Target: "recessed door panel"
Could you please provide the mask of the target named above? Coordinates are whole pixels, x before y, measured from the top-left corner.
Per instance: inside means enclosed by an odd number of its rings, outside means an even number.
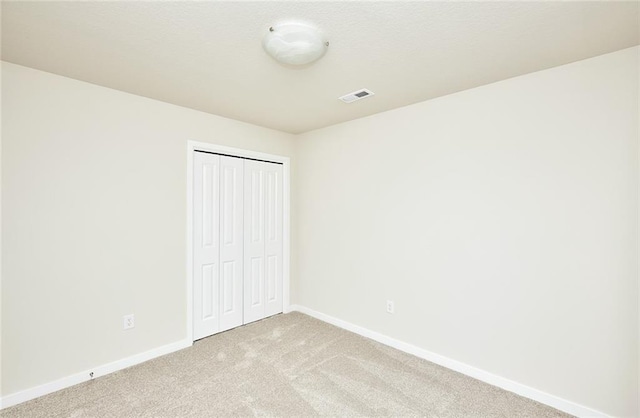
[[[218,165],[214,162],[207,162],[202,164],[202,185],[201,189],[202,205],[201,209],[202,213],[202,248],[215,246],[213,241],[216,234],[216,222],[217,211],[213,204],[217,205]]]
[[[202,320],[217,319],[218,307],[218,278],[217,265],[215,264],[202,265]]]
[[[236,169],[231,166],[222,166],[222,194],[221,198],[222,226],[222,239],[224,246],[233,245],[235,241],[235,219],[237,215],[235,211],[237,209],[235,195],[237,193],[236,184],[238,174]]]
[[[251,273],[249,276],[249,282],[250,290],[251,294],[250,301],[251,308],[260,308],[263,303],[264,298],[263,291],[263,286],[264,278],[263,269],[264,261],[263,257],[255,257],[251,259]]]
[[[251,171],[250,204],[250,210],[251,216],[250,220],[251,234],[251,241],[259,245],[263,242],[264,226],[264,195],[263,172],[260,168],[256,168]],[[252,165],[256,165],[253,162]]]
[[[223,288],[222,297],[222,315],[228,315],[233,313],[235,309],[237,309],[238,305],[235,300],[235,289],[233,283],[236,276],[235,271],[235,261],[229,261],[222,264],[222,290]]]
[[[277,286],[277,275],[278,269],[277,262],[277,256],[271,256],[267,257],[267,265],[266,288],[266,297],[267,303],[275,301],[277,298],[276,294]]]
[[[279,179],[278,173],[267,168],[266,175],[266,197],[265,201],[266,211],[266,235],[268,241],[273,242],[278,239],[277,231],[280,226],[280,221],[278,217],[278,199],[280,192],[278,183]]]

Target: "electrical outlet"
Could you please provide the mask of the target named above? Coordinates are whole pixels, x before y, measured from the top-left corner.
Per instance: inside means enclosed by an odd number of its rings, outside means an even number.
[[[134,314],[131,314],[123,316],[123,329],[125,330],[129,329],[134,328],[135,324]]]
[[[390,300],[387,300],[386,305],[386,309],[388,313],[393,314],[395,310],[394,305],[394,301]]]

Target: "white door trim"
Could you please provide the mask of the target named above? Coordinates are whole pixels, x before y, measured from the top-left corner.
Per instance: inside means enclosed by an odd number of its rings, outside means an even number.
[[[188,140],[187,145],[187,168],[186,219],[187,223],[186,228],[186,289],[187,339],[193,342],[193,217],[193,152],[199,150],[246,158],[283,163],[283,312],[288,312],[290,304],[290,158],[278,155],[264,153],[208,143]]]

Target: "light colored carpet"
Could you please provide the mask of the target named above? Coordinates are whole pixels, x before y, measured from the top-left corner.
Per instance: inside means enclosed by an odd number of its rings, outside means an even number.
[[[340,329],[299,313],[292,313],[273,317],[198,341],[190,348],[3,410],[0,417],[164,417],[261,416],[299,417],[322,416],[529,417],[568,417],[564,413]]]

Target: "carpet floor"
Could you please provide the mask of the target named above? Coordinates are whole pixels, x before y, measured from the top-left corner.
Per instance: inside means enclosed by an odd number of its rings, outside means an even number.
[[[169,417],[258,416],[298,417],[324,416],[467,417],[569,417],[562,412],[346,331],[299,313],[291,313],[276,316],[198,341],[191,347],[144,363],[1,411],[0,417]]]

